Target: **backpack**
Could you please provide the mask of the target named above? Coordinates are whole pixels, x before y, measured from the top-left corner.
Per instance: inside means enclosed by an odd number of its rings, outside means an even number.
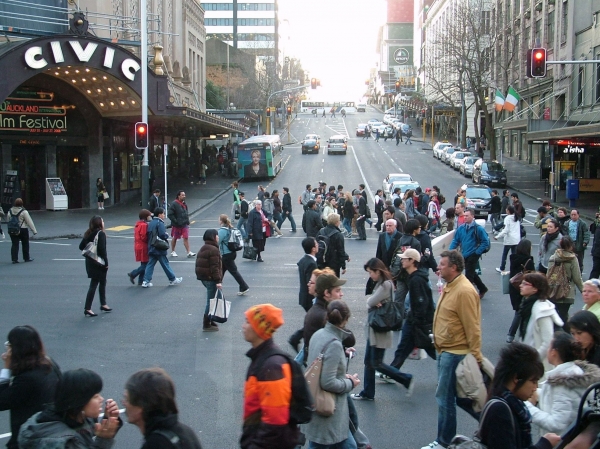
[[[477,247],[478,247],[482,244],[481,238],[479,232],[479,228],[480,228],[484,229],[480,226],[481,225],[475,224],[475,236]],[[482,255],[488,252],[491,248],[491,244],[488,237],[487,244],[487,246],[484,250],[482,254]]]
[[[549,286],[549,292],[548,299],[552,301],[565,298],[569,294],[570,288],[570,284],[564,264],[560,262],[555,262],[553,266],[548,271],[546,275]]]
[[[276,355],[284,357],[291,368],[292,376],[292,392],[290,406],[290,420],[295,424],[304,424],[310,422],[314,408],[314,402],[304,375],[302,366],[292,358],[289,354],[277,347],[272,347],[257,359],[256,364],[260,366],[270,357]]]
[[[236,228],[229,228],[229,237],[227,242],[227,246],[229,250],[233,252],[242,250],[244,248],[244,244],[243,237],[240,230]]]
[[[337,232],[335,230],[333,233],[327,234],[324,229],[321,229],[318,234],[316,238],[318,246],[318,250],[316,255],[317,261],[317,267],[321,269],[326,267],[328,262],[330,262],[330,256],[328,253],[330,246],[330,237]]]
[[[20,234],[21,227],[22,227],[20,223],[19,222],[19,217],[21,213],[22,213],[24,209],[20,210],[15,216],[11,214],[11,218],[8,222],[7,230],[8,228],[8,234],[16,236]]]
[[[421,253],[421,249],[420,242],[413,236],[409,236],[412,238],[408,241],[404,240],[405,236],[404,236],[399,240],[394,254],[390,263],[390,272],[393,279],[404,281],[408,278],[408,274],[402,267],[402,260],[400,257],[400,255],[410,248],[415,249]]]

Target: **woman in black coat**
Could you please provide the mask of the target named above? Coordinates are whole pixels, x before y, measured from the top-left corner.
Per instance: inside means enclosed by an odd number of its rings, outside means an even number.
[[[527,239],[522,239],[516,247],[516,253],[510,255],[510,278],[523,271],[535,271],[535,265],[531,251],[532,243]],[[519,312],[522,300],[522,297],[519,289],[510,284],[509,285],[509,293],[512,307],[514,311],[514,317],[508,332],[506,340],[508,344],[514,340],[517,330],[521,321],[521,317]]]
[[[270,228],[268,220],[262,209],[262,205],[261,201],[255,201],[254,208],[248,215],[248,220],[246,225],[248,236],[252,241],[252,245],[257,251],[257,262],[263,262],[260,253],[264,251],[266,240],[269,236]]]
[[[84,315],[93,317],[98,315],[91,310],[92,303],[98,286],[101,305],[101,311],[108,312],[113,311],[106,303],[106,282],[108,267],[108,261],[106,247],[106,235],[104,231],[104,223],[102,218],[96,215],[92,217],[89,224],[89,228],[85,233],[83,238],[78,248],[83,251],[89,242],[94,242],[97,235],[97,256],[105,263],[101,264],[88,257],[85,258],[86,270],[90,283],[86,299],[84,310]]]
[[[6,345],[6,352],[2,354],[4,365],[0,379],[0,410],[11,410],[11,437],[7,444],[7,449],[18,449],[17,439],[21,426],[34,414],[42,410],[45,405],[53,402],[56,388],[60,375],[60,369],[47,357],[39,333],[32,327],[27,325],[14,327],[8,334]]]

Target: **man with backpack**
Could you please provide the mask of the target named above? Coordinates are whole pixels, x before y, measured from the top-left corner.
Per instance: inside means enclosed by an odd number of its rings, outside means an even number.
[[[339,228],[340,222],[340,216],[336,213],[331,213],[327,219],[327,226],[319,230],[316,239],[319,248],[316,255],[317,261],[317,266],[321,269],[327,267],[331,268],[335,273],[337,277],[346,272],[346,263],[350,258],[345,250],[344,238]]]
[[[238,221],[237,228],[242,234],[244,239],[247,239],[247,232],[246,225],[248,218],[249,209],[249,205],[245,198],[245,193],[240,191],[239,190],[238,195],[240,199],[240,217]]]
[[[219,218],[220,222],[220,228],[218,229],[219,245],[219,251],[221,255],[223,277],[228,270],[238,284],[239,288],[237,295],[240,296],[244,295],[249,291],[249,287],[238,270],[235,261],[238,251],[243,249],[243,243],[241,233],[238,229],[234,228],[226,214],[221,214]]]
[[[474,211],[468,208],[464,212],[464,219],[465,223],[456,229],[453,241],[450,245],[449,250],[457,249],[460,245],[462,255],[464,259],[465,271],[465,275],[469,281],[473,283],[478,289],[480,299],[483,299],[488,290],[481,278],[477,275],[476,270],[480,257],[490,249],[490,241],[486,230],[475,222]]]
[[[23,206],[23,201],[20,197],[14,200],[14,206],[8,211],[7,218],[8,222],[7,231],[11,239],[12,244],[11,249],[11,253],[12,263],[15,264],[19,263],[18,259],[19,247],[19,242],[21,242],[24,262],[30,262],[34,259],[30,257],[29,248],[29,230],[31,230],[35,236],[37,231],[29,213]]]
[[[246,354],[252,361],[248,369],[244,390],[243,428],[239,446],[243,449],[259,448],[286,449],[294,449],[299,443],[300,433],[292,412],[292,398],[296,399],[294,392],[294,363],[275,343],[272,338],[277,329],[284,323],[282,310],[270,304],[261,304],[250,307],[245,313],[245,321],[242,326],[243,338],[253,346]]]

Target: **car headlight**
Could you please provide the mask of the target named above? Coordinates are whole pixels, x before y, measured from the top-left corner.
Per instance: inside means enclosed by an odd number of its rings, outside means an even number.
[[[482,174],[481,177],[483,179],[490,179],[490,176],[486,174]]]

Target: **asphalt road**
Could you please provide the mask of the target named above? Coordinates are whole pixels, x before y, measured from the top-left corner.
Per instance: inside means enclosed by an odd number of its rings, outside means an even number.
[[[292,235],[288,221],[284,225],[284,238],[268,240],[263,264],[247,261],[238,256],[238,267],[251,288],[246,297],[236,297],[237,286],[229,274],[224,279],[224,295],[232,301],[232,317],[217,333],[201,333],[202,317],[207,292],[194,275],[194,259],[185,259],[182,244],[178,243],[180,257],[170,259],[176,275],[185,278],[181,285],[171,287],[159,266],[156,270],[152,288],[144,289],[131,285],[126,275],[134,266],[132,229],[109,232],[108,249],[110,265],[107,292],[108,303],[115,311],[95,318],[84,318],[83,307],[88,282],[76,240],[51,240],[32,243],[33,264],[3,264],[0,273],[1,296],[0,335],[6,335],[14,325],[31,324],[40,331],[48,352],[64,370],[83,367],[97,371],[104,380],[103,396],[121,402],[123,385],[130,374],[143,367],[162,366],[176,381],[180,419],[195,428],[204,448],[235,449],[241,430],[242,395],[249,345],[241,336],[243,313],[251,304],[271,302],[284,310],[285,323],[275,335],[276,342],[290,350],[286,340],[303,322],[303,311],[297,303],[298,279],[296,261],[302,256],[301,207],[295,205],[294,214],[300,232]],[[449,200],[466,179],[432,157],[419,141],[407,145],[354,137],[356,124],[382,115],[369,107],[368,112],[335,119],[298,115],[291,125],[291,141],[300,140],[308,132],[319,133],[324,148],[329,135],[349,133],[348,155],[301,155],[299,144],[286,146],[284,170],[266,187],[269,191],[289,186],[293,198],[297,198],[308,182],[314,185],[320,180],[352,190],[363,182],[372,193],[379,188],[387,172],[408,172],[424,186],[438,185]],[[405,398],[405,387],[378,382],[375,402],[357,402],[362,427],[376,449],[417,449],[436,439],[437,409],[435,400],[436,364],[429,360],[407,361],[403,368],[416,376],[417,382],[413,397]],[[499,264],[503,243],[495,242],[482,260],[483,279],[490,289],[482,303],[483,352],[495,362],[513,316],[508,295],[501,295],[499,275],[494,270]],[[363,378],[364,330],[366,311],[364,288],[367,277],[362,265],[375,254],[376,230],[367,228],[367,241],[347,241],[346,248],[351,258],[343,291],[353,315],[349,326],[357,336],[358,357],[351,362],[350,370]],[[218,226],[218,214],[231,212],[231,198],[226,195],[194,217],[190,233],[191,246],[195,252],[201,247],[204,230]],[[134,448],[141,446],[141,436],[137,428],[126,424],[117,436],[115,448]],[[476,429],[476,422],[463,412],[458,411],[458,432],[470,435]],[[9,427],[9,413],[0,413],[0,444],[5,444]],[[10,242],[0,240],[0,260],[9,261]],[[522,198],[532,222],[537,206],[532,199]],[[255,194],[258,183],[244,183],[242,188],[249,199]],[[537,230],[525,222],[528,234],[532,239],[537,256]],[[579,293],[573,310],[583,307]],[[99,303],[96,297],[93,310],[98,311]],[[592,260],[586,260],[588,273]],[[282,141],[287,142],[287,134],[282,134]],[[393,358],[391,350],[385,360]]]

